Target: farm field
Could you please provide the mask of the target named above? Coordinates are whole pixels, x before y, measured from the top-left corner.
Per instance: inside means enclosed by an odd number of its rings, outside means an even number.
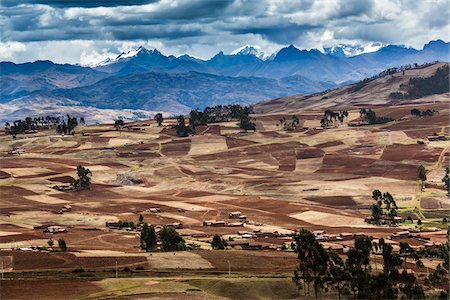
[[[437,245],[446,241],[446,229],[441,220],[450,213],[450,203],[441,179],[449,162],[450,141],[428,141],[431,134],[448,134],[448,100],[372,107],[376,112],[395,115],[397,120],[386,124],[352,127],[347,124],[359,118],[359,107],[351,107],[347,121],[335,128],[320,129],[319,122],[323,114],[323,109],[300,109],[291,113],[255,113],[257,132],[242,132],[235,122],[213,124],[197,128],[197,135],[180,139],[170,127],[176,120],[166,120],[160,128],[153,120],[139,121],[117,131],[112,124],[78,126],[74,136],[61,136],[51,130],[19,135],[14,139],[4,133],[0,134],[0,254],[2,271],[7,280],[1,281],[2,298],[27,299],[26,290],[41,289],[41,299],[60,299],[62,286],[71,286],[64,295],[69,298],[94,299],[101,297],[136,299],[145,294],[147,298],[179,299],[180,295],[202,300],[206,293],[210,299],[233,298],[294,298],[298,295],[290,277],[297,264],[296,254],[289,250],[290,234],[303,228],[340,238],[323,242],[326,247],[345,252],[353,243],[354,237],[364,234],[387,239],[394,233],[416,227],[418,218],[422,220],[422,227],[438,229],[422,233],[428,240],[412,237],[390,241],[397,247],[404,240],[417,247],[423,247],[428,241]],[[182,224],[177,230],[194,250],[186,252],[146,253],[140,249],[139,231],[109,228],[107,222],[130,221],[137,223],[141,214],[148,224],[159,226]],[[363,220],[370,215],[373,189],[391,193],[397,201],[400,216],[405,219],[410,216],[415,222],[400,224],[396,227],[371,225]],[[82,165],[92,171],[92,184],[89,190],[60,192],[51,187],[70,183],[76,176],[76,165]],[[45,247],[49,239],[65,238],[68,248],[66,253],[32,250],[37,246]],[[236,210],[247,217],[242,226],[205,226],[204,221],[237,222],[228,215]],[[210,240],[215,233],[230,241],[228,250],[211,250]],[[290,120],[295,113],[302,125],[294,131],[284,130],[278,124],[281,117]],[[439,114],[425,118],[412,117],[408,112],[413,108],[439,110]],[[427,169],[428,179],[424,188],[420,189],[417,171],[419,164]],[[63,227],[67,232],[51,234],[43,229],[53,225]],[[32,280],[24,274],[32,273],[46,274],[40,279]],[[10,154],[13,148],[24,149],[22,154]],[[130,183],[125,177],[139,179],[142,183]],[[48,281],[50,276],[61,276],[62,280]],[[71,209],[61,213],[61,207],[70,205]],[[105,278],[115,276],[116,268],[122,278]],[[79,274],[87,274],[87,278],[80,278]]]

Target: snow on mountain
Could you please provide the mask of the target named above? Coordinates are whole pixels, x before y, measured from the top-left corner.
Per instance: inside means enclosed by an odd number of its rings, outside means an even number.
[[[244,46],[239,48],[231,52],[232,55],[253,55],[257,57],[262,60],[267,60],[272,55],[266,55],[265,52],[262,51],[259,46],[250,45],[246,45]]]
[[[151,54],[161,54],[157,49],[151,50],[149,50],[141,46],[136,49],[131,50],[127,52],[122,52],[121,54],[114,58],[108,58],[98,63],[89,65],[91,67],[97,67],[109,65],[119,61],[122,60],[138,56],[139,55],[146,54],[150,55]]]
[[[377,51],[384,46],[386,46],[381,43],[372,43],[365,46],[357,45],[344,44],[340,44],[336,46],[327,48],[324,48],[324,53],[328,55],[332,55],[338,57],[344,58],[345,57],[351,57],[366,53],[376,52]]]

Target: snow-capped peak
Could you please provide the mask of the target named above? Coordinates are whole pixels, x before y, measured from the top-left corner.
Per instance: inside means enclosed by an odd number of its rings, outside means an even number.
[[[92,64],[93,67],[103,66],[108,65],[114,63],[123,59],[127,59],[133,57],[134,57],[140,54],[161,54],[157,49],[149,50],[141,46],[136,49],[131,50],[126,52],[123,52],[119,55],[114,58],[108,58],[96,64]]]
[[[263,60],[267,57],[263,51],[262,52],[258,46],[249,45],[245,45],[245,46],[239,48],[231,52],[232,55],[253,55]]]
[[[365,46],[358,45],[344,44],[340,44],[336,46],[327,48],[324,48],[324,53],[330,55],[332,55],[340,57],[350,57],[359,55],[364,53],[368,53],[377,51],[384,46],[386,46],[381,43],[372,43]]]

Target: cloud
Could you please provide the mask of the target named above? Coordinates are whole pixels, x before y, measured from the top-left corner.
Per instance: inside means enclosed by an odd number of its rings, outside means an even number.
[[[80,0],[29,0],[27,1],[21,1],[22,4],[39,4],[46,5],[59,8],[76,7],[105,7],[128,6],[133,6],[142,5],[150,3],[157,1],[158,0],[110,0],[102,1]],[[7,7],[16,6],[18,2],[17,0],[2,0],[1,5]]]
[[[267,53],[291,43],[301,48],[320,48],[341,43],[367,45],[371,43],[388,43],[405,44],[420,48],[431,39],[448,39],[449,26],[448,21],[449,13],[447,0],[421,1],[393,0],[252,0],[113,0],[108,1],[36,0],[2,0],[0,7],[1,45],[0,60],[9,59],[16,61],[39,59],[64,60],[68,62],[78,62],[108,53],[118,54],[125,45],[152,45],[168,54],[182,54],[187,52],[197,56],[207,58],[222,50],[229,52],[245,44],[257,44]],[[21,52],[4,45],[22,45]],[[78,41],[90,42],[88,48],[84,49],[85,45]],[[55,46],[59,52],[52,51]]]

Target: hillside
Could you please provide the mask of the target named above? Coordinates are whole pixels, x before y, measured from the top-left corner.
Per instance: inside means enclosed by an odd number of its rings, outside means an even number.
[[[61,88],[72,88],[92,84],[108,75],[89,68],[65,64],[56,64],[50,61],[37,61],[32,63],[16,64],[9,62],[0,62],[0,103],[2,103],[25,96],[32,92],[40,90],[46,91]]]
[[[449,93],[432,95],[419,99],[393,99],[390,93],[407,93],[408,82],[412,78],[427,78],[433,76],[440,67],[448,66],[448,63],[433,63],[435,64],[426,65],[392,74],[379,77],[372,80],[364,81],[348,85],[321,93],[306,95],[296,95],[274,99],[256,104],[254,107],[257,113],[291,112],[301,109],[318,109],[338,107],[342,108],[356,106],[393,105],[404,104],[418,101],[422,102],[448,101]]]
[[[255,49],[245,48],[231,54],[220,52],[209,60],[204,60],[185,55],[177,57],[171,55],[167,56],[156,50],[148,50],[141,47],[90,67],[65,64],[57,64],[50,61],[38,61],[31,63],[16,64],[11,62],[0,62],[0,122],[12,121],[27,114],[40,114],[46,110],[57,115],[72,110],[80,114],[95,117],[88,122],[100,122],[109,121],[122,115],[120,110],[135,110],[127,112],[130,117],[142,115],[150,116],[155,111],[171,114],[187,113],[191,109],[222,104],[238,103],[247,105],[274,98],[298,94],[316,93],[360,80],[375,75],[385,69],[407,64],[449,60],[449,43],[439,40],[428,43],[421,50],[393,45],[387,45],[374,52],[348,56],[336,49],[323,53],[316,49],[302,50],[290,45],[269,56],[264,56]],[[339,102],[360,98],[364,101],[371,97],[364,91],[369,91],[377,83],[371,82],[367,88],[363,87],[359,92],[347,97],[344,90],[335,90],[334,93],[326,96]],[[304,103],[314,106],[322,97],[306,96],[312,101]],[[300,96],[288,97],[289,104]],[[394,78],[392,83],[402,82],[403,78]],[[405,77],[414,76],[413,71],[408,71]],[[296,108],[298,103],[285,106]]]
[[[299,93],[312,92],[327,89],[334,86],[326,83],[319,83],[300,76],[293,76],[277,80],[268,78],[246,77],[229,77],[193,72],[179,74],[150,72],[146,73],[131,74],[124,76],[111,76],[87,86],[65,89],[47,89],[35,91],[27,95],[0,105],[1,110],[0,121],[6,122],[24,117],[28,114],[40,114],[45,113],[62,114],[72,109],[76,114],[88,116],[89,123],[110,121],[120,115],[141,116],[142,110],[146,110],[145,119],[156,112],[163,112],[167,114],[174,114],[187,113],[192,109],[202,109],[208,106],[239,103],[248,105],[267,99]],[[135,110],[132,114],[122,114],[120,110]],[[98,112],[105,109],[104,114],[108,119],[99,116]],[[94,108],[98,113],[91,114]]]

